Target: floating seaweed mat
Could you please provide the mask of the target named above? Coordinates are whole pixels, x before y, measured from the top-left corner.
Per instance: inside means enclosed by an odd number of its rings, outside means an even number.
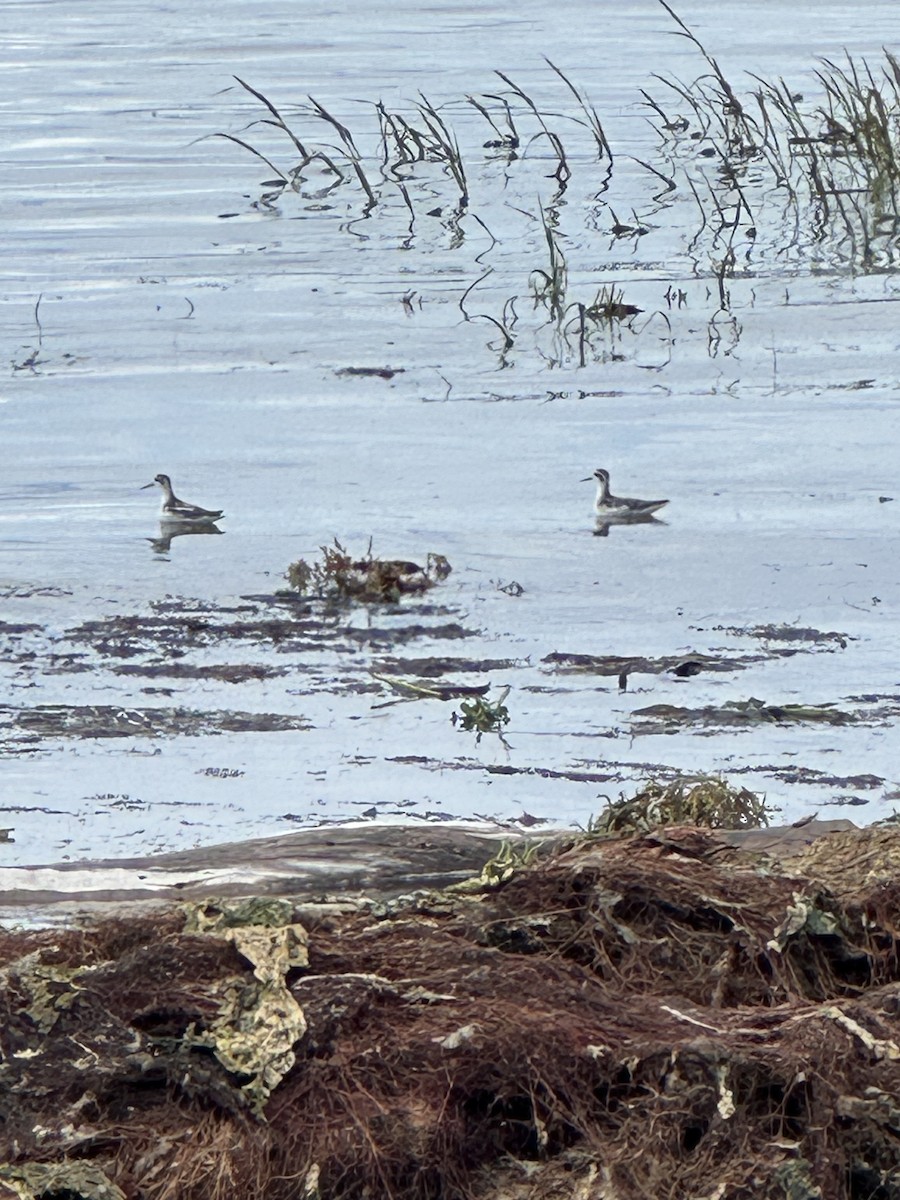
[[[153,1200],[298,1199],[505,1200],[783,1197],[796,1200],[900,1197],[900,968],[896,951],[897,897],[882,877],[845,900],[813,875],[733,848],[707,829],[680,826],[638,836],[559,840],[540,854],[505,855],[502,871],[488,869],[473,893],[431,893],[344,909],[268,899],[193,906],[152,917],[119,917],[81,930],[0,934],[0,1197]]]

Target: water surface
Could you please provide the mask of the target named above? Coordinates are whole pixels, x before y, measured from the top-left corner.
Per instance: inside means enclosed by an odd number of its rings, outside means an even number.
[[[658,4],[569,5],[564,20],[538,3],[371,6],[227,2],[212,13],[184,3],[6,5],[7,49],[0,86],[8,133],[2,188],[8,235],[3,267],[0,546],[5,694],[0,772],[7,865],[207,844],[327,819],[537,818],[576,823],[649,776],[712,770],[763,792],[786,820],[848,801],[857,821],[890,814],[897,791],[897,418],[896,277],[889,236],[868,263],[835,237],[816,238],[752,161],[741,178],[750,207],[727,238],[716,223],[721,139],[660,138],[640,90],[694,119],[654,73],[688,84],[706,65]],[[84,622],[203,612],[214,624],[284,615],[275,603],[242,600],[274,593],[288,564],[336,536],[356,551],[423,560],[429,550],[447,555],[455,572],[429,599],[443,611],[348,614],[322,645],[289,647],[233,632],[181,653],[149,639],[125,656],[85,639]],[[867,2],[852,26],[842,5],[694,5],[677,10],[737,86],[751,91],[750,71],[814,96],[819,56],[880,55],[899,27],[893,6]],[[311,727],[103,738],[76,732],[21,741],[21,713],[43,705],[143,713],[152,709],[279,714]],[[449,721],[453,702],[401,703],[371,674],[436,657],[454,659],[441,677],[510,688],[508,742],[463,733]],[[470,192],[467,206],[441,163],[385,164],[374,102],[414,119],[423,92],[458,140]],[[636,711],[660,703],[694,710],[747,702],[833,706],[853,721],[686,725],[650,732]],[[735,657],[740,668],[691,676],[634,673],[622,693],[615,675],[571,674],[544,660],[550,654]],[[314,166],[300,191],[272,189],[270,169],[220,132],[246,139],[288,174],[298,154],[234,75],[266,94],[310,144],[340,159],[347,174],[340,186]],[[221,537],[183,537],[161,551],[152,493],[138,488],[162,470],[190,500],[227,509]],[[589,472],[601,464],[624,494],[671,498],[662,523],[593,536]],[[503,93],[523,139],[516,155],[483,146],[493,132],[467,98]],[[577,315],[606,287],[642,313],[578,339]],[[379,202],[370,210],[334,129],[302,108],[310,95],[352,132]],[[543,213],[566,260],[565,318],[555,321],[535,290],[550,267]],[[602,159],[550,58],[596,107],[615,159]],[[521,87],[564,143],[571,178],[560,188],[550,138],[494,71]],[[802,628],[842,638],[792,642],[758,632]],[[367,639],[366,630],[416,626],[416,637]],[[227,682],[221,665],[258,666],[259,676]],[[391,368],[391,378],[346,373],[346,368]]]

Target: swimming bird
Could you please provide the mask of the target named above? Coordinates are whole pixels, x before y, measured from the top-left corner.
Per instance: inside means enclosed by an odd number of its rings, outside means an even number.
[[[610,476],[608,471],[599,467],[588,477],[583,482],[593,479],[597,481],[597,493],[594,507],[597,518],[603,522],[638,520],[645,518],[667,504],[669,500],[644,500],[633,498],[615,497],[610,490]]]
[[[164,474],[157,474],[152,482],[144,485],[141,490],[157,485],[163,490],[163,498],[160,516],[162,523],[212,524],[223,516],[223,510],[208,510],[181,500],[174,495],[170,478]]]

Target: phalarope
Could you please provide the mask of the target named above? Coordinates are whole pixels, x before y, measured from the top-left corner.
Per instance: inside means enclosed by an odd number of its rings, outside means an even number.
[[[157,485],[163,490],[163,498],[160,516],[163,523],[212,524],[223,516],[223,510],[212,511],[180,500],[174,494],[170,478],[164,474],[157,474],[152,482],[144,485],[141,490]]]
[[[610,490],[610,476],[608,470],[599,468],[582,482],[594,479],[597,483],[597,491],[594,509],[598,519],[604,521],[620,521],[635,520],[649,516],[668,503],[668,500],[654,500],[650,501],[633,498],[615,497]]]

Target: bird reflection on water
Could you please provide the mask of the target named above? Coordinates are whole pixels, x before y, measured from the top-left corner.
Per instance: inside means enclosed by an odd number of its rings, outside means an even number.
[[[593,537],[608,537],[611,529],[618,527],[631,527],[637,525],[650,525],[664,527],[669,523],[650,514],[644,515],[632,516],[627,519],[596,516]]]
[[[157,538],[147,538],[155,555],[167,555],[170,551],[172,541],[176,538],[187,536],[221,535],[225,532],[213,524],[199,525],[192,525],[176,524],[160,521],[160,534]]]

